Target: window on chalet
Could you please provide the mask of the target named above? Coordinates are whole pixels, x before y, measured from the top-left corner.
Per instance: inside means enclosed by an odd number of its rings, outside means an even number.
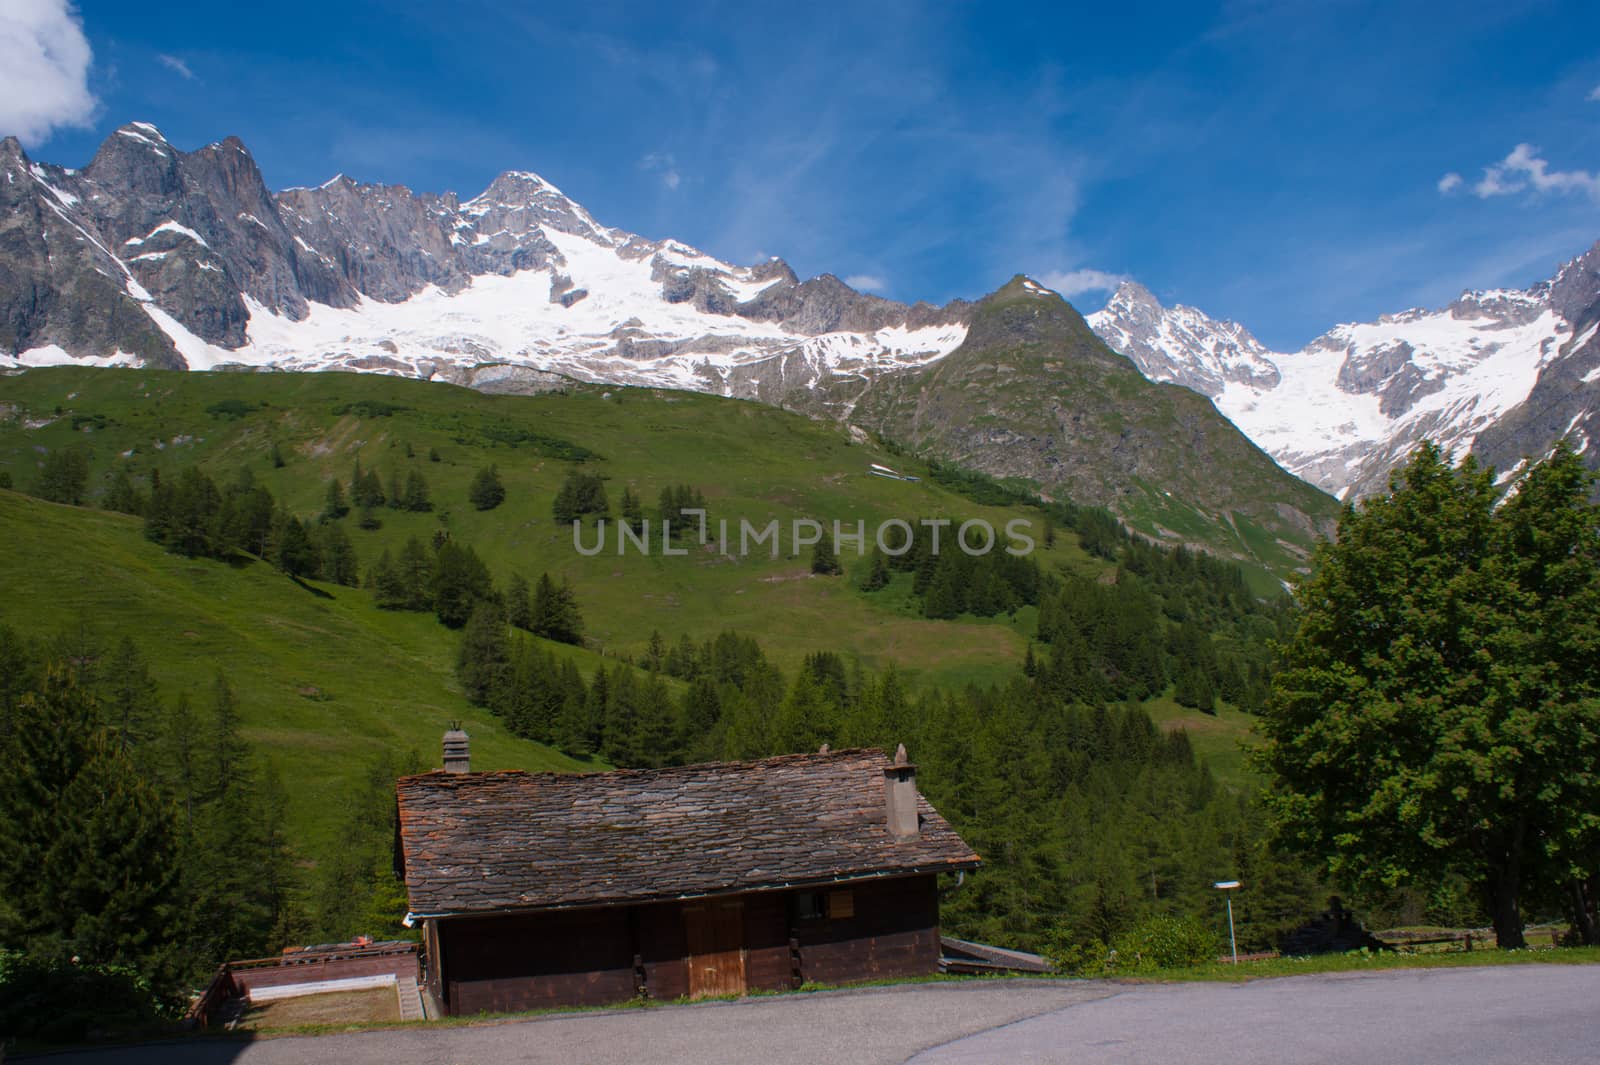
[[[802,921],[829,919],[846,919],[854,916],[853,892],[849,889],[828,891],[805,891],[794,894],[793,906],[795,919]]]

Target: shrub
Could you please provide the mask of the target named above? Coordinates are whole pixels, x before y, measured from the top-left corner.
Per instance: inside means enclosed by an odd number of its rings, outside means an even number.
[[[149,980],[128,966],[83,964],[27,957],[16,952],[0,951],[0,1032],[52,1042],[78,1041],[94,1033],[116,1032],[139,1028],[176,1013],[177,1002],[165,1002],[153,991]]]
[[[1221,937],[1213,928],[1195,919],[1161,915],[1147,919],[1114,940],[1112,953],[1108,959],[1108,968],[1121,972],[1184,967],[1215,961],[1222,951]]]

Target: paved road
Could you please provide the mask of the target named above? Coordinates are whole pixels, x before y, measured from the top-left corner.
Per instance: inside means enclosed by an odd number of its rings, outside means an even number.
[[[1402,1065],[1592,1065],[1600,1060],[1600,966],[1529,966],[1352,973],[1258,981],[1243,985],[1207,984],[1138,987],[1099,1002],[1047,1013],[1003,1028],[963,1038],[911,1058],[913,1065],[1020,1065],[1024,1063],[1226,1065],[1370,1065],[1375,1062]]]
[[[1023,981],[920,985],[762,998],[655,1010],[557,1016],[456,1028],[419,1028],[238,1043],[195,1041],[41,1058],[50,1065],[272,1065],[430,1065],[512,1063],[809,1065],[813,1063],[952,1065],[956,1063],[1026,1063],[1206,1065],[1385,1064],[1407,1065],[1591,1065],[1600,1060],[1600,966],[1526,966],[1306,976],[1241,984],[1144,985]]]

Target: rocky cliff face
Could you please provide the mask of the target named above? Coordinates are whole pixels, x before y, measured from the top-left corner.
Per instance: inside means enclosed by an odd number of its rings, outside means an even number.
[[[1591,468],[1600,468],[1600,244],[1564,268],[1551,283],[1548,302],[1562,320],[1571,324],[1572,335],[1542,369],[1526,399],[1476,438],[1473,452],[1505,475],[1515,472],[1526,457],[1543,455],[1556,439],[1567,438],[1582,450]]]
[[[1584,378],[1589,341],[1580,337],[1600,301],[1600,245],[1551,279],[1526,290],[1468,292],[1442,310],[1409,310],[1371,322],[1339,325],[1294,354],[1270,352],[1235,323],[1214,320],[1189,307],[1162,308],[1144,289],[1127,285],[1089,322],[1112,347],[1127,353],[1151,380],[1174,381],[1212,398],[1220,411],[1289,470],[1339,496],[1353,499],[1386,488],[1389,471],[1426,437],[1464,454],[1471,450],[1503,467],[1549,448],[1557,435],[1573,434],[1576,447],[1589,447],[1597,407]],[[1600,447],[1586,452],[1600,465]]]

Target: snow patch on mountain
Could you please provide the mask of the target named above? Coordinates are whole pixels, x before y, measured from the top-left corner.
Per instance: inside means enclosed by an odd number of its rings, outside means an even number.
[[[1216,320],[1190,307],[1163,308],[1143,287],[1126,283],[1102,311],[1088,317],[1091,326],[1113,349],[1124,352],[1152,380],[1175,382],[1210,396],[1222,414],[1287,469],[1343,499],[1384,489],[1388,474],[1423,438],[1435,440],[1464,458],[1481,432],[1527,399],[1543,371],[1573,338],[1571,326],[1551,302],[1552,281],[1528,289],[1470,292],[1441,310],[1412,309],[1371,322],[1339,325],[1294,354],[1269,351],[1237,323]]]

